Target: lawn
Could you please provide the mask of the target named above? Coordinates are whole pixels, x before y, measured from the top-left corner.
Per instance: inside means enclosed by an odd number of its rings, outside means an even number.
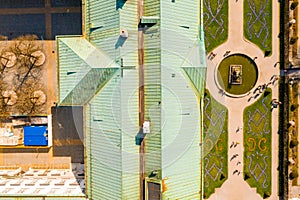
[[[203,197],[207,199],[212,194],[215,192],[215,188],[219,188],[226,181],[228,177],[228,159],[227,155],[228,151],[228,112],[226,107],[217,102],[210,94],[208,90],[205,90],[204,105],[204,121],[203,148],[203,159],[204,167],[203,165],[204,179],[204,193]]]
[[[253,88],[257,80],[258,75],[258,71],[255,63],[252,59],[245,55],[241,54],[234,54],[229,56],[222,60],[218,68],[218,75],[217,77],[219,85],[228,93],[237,95],[246,93]],[[230,65],[241,65],[242,67],[242,73],[241,77],[242,79],[242,83],[237,85],[231,84],[229,83]]]
[[[272,149],[271,108],[272,94],[271,89],[267,89],[256,102],[251,105],[244,110],[244,178],[251,187],[256,188],[258,193],[264,198],[265,198],[271,195],[271,182],[272,174],[271,176],[272,164]]]
[[[247,39],[255,44],[263,51],[272,51],[272,0],[245,0],[244,3],[244,34],[246,38]],[[271,53],[267,54],[270,55]]]
[[[205,36],[205,41],[206,51],[207,53],[211,51],[218,46],[226,41],[228,37],[228,1],[218,1],[204,0],[203,3],[203,20],[204,24],[203,24]]]

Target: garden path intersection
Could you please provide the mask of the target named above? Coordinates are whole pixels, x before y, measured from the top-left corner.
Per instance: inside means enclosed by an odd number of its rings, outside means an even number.
[[[246,115],[244,113],[245,108],[257,101],[264,93],[254,92],[257,87],[270,83],[272,76],[279,75],[279,65],[274,68],[274,64],[278,62],[279,58],[279,41],[278,37],[279,31],[279,3],[273,0],[272,11],[272,55],[265,57],[264,52],[257,46],[245,39],[243,29],[244,25],[243,16],[243,1],[237,1],[233,0],[228,2],[228,40],[216,48],[211,51],[215,54],[213,59],[207,58],[207,78],[206,87],[209,91],[212,97],[228,108],[228,175],[227,179],[220,188],[216,188],[214,193],[207,199],[212,200],[256,200],[264,198],[256,192],[256,188],[251,188],[248,183],[244,180],[244,150],[249,147],[244,146],[244,130],[242,127],[246,126],[243,121]],[[216,78],[216,74],[219,63],[223,60],[225,52],[230,55],[235,54],[244,54],[255,60],[258,70],[258,77],[255,86],[246,94],[236,96],[221,92],[219,84]],[[278,199],[278,173],[277,169],[278,165],[278,109],[271,109],[271,105],[266,104],[269,108],[271,115],[271,145],[272,143],[271,160],[272,165],[271,168],[271,195],[268,199]],[[278,80],[267,86],[272,89],[272,95],[271,99],[278,99]],[[260,120],[264,120],[264,113],[258,113]],[[264,139],[260,140],[261,145],[260,148],[265,148],[264,143]],[[261,176],[266,176],[263,170]],[[211,52],[207,52],[207,57],[209,56]],[[249,119],[253,120],[254,114]]]

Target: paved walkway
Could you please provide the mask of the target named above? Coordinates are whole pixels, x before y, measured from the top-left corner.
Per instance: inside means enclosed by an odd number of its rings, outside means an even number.
[[[247,182],[244,181],[242,173],[238,176],[237,174],[233,175],[233,171],[236,170],[243,171],[243,136],[242,131],[236,133],[236,129],[243,126],[243,112],[244,108],[253,103],[256,99],[252,98],[249,102],[248,100],[251,96],[254,89],[258,86],[269,82],[270,79],[274,74],[279,75],[279,65],[274,68],[274,64],[279,61],[279,41],[278,37],[279,31],[279,4],[277,1],[273,1],[273,17],[272,32],[273,30],[272,55],[269,57],[264,57],[264,52],[260,50],[257,46],[245,40],[243,36],[243,1],[230,0],[229,3],[229,39],[223,44],[212,51],[218,55],[211,61],[207,59],[207,87],[214,98],[228,108],[228,132],[229,130],[228,147],[233,142],[237,142],[241,143],[235,148],[229,148],[228,157],[228,180],[223,184],[221,188],[217,188],[215,193],[208,199],[213,200],[250,200],[263,199],[260,195],[256,193],[256,189],[249,186]],[[259,73],[258,80],[255,86],[252,90],[250,94],[238,98],[230,97],[226,95],[222,95],[219,91],[215,77],[215,73],[219,63],[222,61],[224,53],[229,50],[231,54],[238,53],[242,53],[247,55],[252,58],[257,57],[255,61],[258,67]],[[272,112],[272,149],[272,196],[268,199],[278,199],[278,180],[278,173],[277,169],[278,165],[278,134],[276,134],[278,130],[278,110],[274,109]],[[271,87],[273,91],[273,98],[278,98],[278,87],[277,82]],[[231,162],[230,159],[234,154],[238,154],[239,156]],[[240,161],[242,164],[237,166],[237,161]]]

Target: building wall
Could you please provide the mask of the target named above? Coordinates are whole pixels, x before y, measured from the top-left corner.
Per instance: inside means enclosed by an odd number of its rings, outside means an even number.
[[[84,158],[83,139],[84,141],[83,132],[83,107],[67,106],[68,107],[62,106],[57,107],[52,107],[52,111],[53,131],[55,133],[53,136],[53,156],[58,157],[70,157],[72,163],[84,163]]]

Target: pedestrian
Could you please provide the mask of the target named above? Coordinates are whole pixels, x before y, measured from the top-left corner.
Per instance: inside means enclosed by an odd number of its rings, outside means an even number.
[[[260,91],[260,90],[262,86],[260,84],[254,91],[254,95],[256,92],[256,91]]]
[[[253,60],[254,61],[259,57],[254,57]]]
[[[252,95],[248,100],[248,103],[253,97]]]
[[[274,69],[277,65],[277,64],[281,63],[280,62],[276,62],[274,65]]]
[[[253,97],[253,95],[248,98],[248,103]]]
[[[236,142],[234,145],[235,148],[239,143],[240,142]]]
[[[231,143],[230,147],[231,149],[234,145],[234,142],[232,142],[232,145]]]
[[[213,60],[217,54],[212,53],[212,55],[210,59],[211,60]]]
[[[209,60],[213,54],[213,52],[211,52],[208,57]]]
[[[231,161],[238,156],[236,154],[232,156],[230,160]]]
[[[242,127],[238,127],[238,131],[241,131],[242,129]]]
[[[266,90],[266,84],[265,84],[261,85],[261,86],[259,90],[259,93],[262,93],[265,88]]]
[[[272,74],[272,78],[271,76],[270,80],[271,82],[273,78],[277,77],[278,76],[274,74],[273,76]]]
[[[271,110],[273,110],[273,109],[278,107],[278,104],[272,104],[271,106]]]
[[[242,164],[241,163],[239,160],[236,165]]]
[[[277,80],[279,80],[279,78],[280,77],[276,76],[273,81],[272,84],[274,85]]]
[[[220,94],[221,92],[222,96],[226,94],[226,92],[222,89],[220,89],[219,92]]]
[[[231,51],[226,51],[224,55],[222,56],[224,57],[228,55]]]
[[[262,87],[262,89],[266,89],[267,88],[267,84],[263,84]]]
[[[279,105],[282,104],[281,102],[276,99],[273,99],[271,102],[274,107],[275,104],[277,108],[278,103]]]
[[[233,175],[236,173],[238,173],[238,170],[235,170],[233,173]]]
[[[271,104],[273,104],[277,102],[277,99],[275,97],[273,100],[272,98]]]

